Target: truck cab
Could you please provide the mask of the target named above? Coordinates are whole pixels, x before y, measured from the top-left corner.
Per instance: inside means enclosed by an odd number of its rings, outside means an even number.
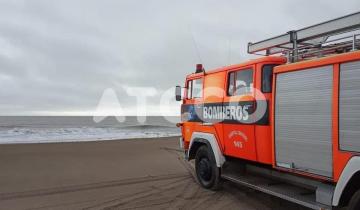
[[[244,159],[272,165],[271,128],[272,84],[274,67],[285,63],[286,59],[282,57],[265,57],[253,60],[241,64],[225,67],[218,69],[191,74],[186,77],[185,90],[181,112],[183,126],[181,127],[184,149],[188,151],[194,132],[206,133],[214,135],[222,153],[227,156]],[[261,113],[256,111],[258,106],[262,107]],[[189,153],[190,158],[195,154]]]

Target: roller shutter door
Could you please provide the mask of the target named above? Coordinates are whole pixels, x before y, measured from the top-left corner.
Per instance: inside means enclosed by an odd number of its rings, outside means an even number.
[[[343,150],[360,152],[360,60],[359,61],[346,63],[340,65],[340,77],[339,110],[339,133],[340,149]]]
[[[276,78],[275,117],[275,148],[276,162],[278,166],[290,168],[328,177],[332,177],[332,119],[333,67],[331,66],[322,67],[309,69],[284,73],[279,73]]]

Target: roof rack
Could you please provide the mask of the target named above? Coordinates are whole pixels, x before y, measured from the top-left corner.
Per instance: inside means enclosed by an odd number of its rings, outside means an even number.
[[[314,57],[319,57],[330,54],[341,53],[360,49],[360,34],[356,34],[356,30],[360,30],[360,11],[352,14],[314,25],[298,30],[290,31],[282,35],[278,36],[254,43],[248,42],[248,53],[253,54],[258,54],[265,51],[262,55],[267,55],[281,54],[288,57],[288,62],[296,62],[300,60],[308,59]]]

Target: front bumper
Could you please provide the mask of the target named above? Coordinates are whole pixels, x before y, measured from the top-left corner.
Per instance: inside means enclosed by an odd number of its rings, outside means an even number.
[[[180,137],[179,140],[179,145],[180,149],[182,149],[183,151],[184,147],[184,141],[182,137]]]
[[[179,145],[180,149],[184,151],[184,156],[185,160],[188,160],[188,149],[187,151],[184,147],[184,140],[181,136],[179,139]]]

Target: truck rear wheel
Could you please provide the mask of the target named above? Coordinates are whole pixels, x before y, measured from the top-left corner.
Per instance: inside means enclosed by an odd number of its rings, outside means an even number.
[[[356,210],[360,209],[360,190],[359,190],[355,192],[351,199],[347,208],[349,210]]]
[[[212,149],[205,145],[202,145],[197,151],[195,158],[195,165],[196,175],[198,180],[202,187],[206,188],[207,189],[216,190],[219,188],[220,182],[220,168],[217,167],[214,155]]]

